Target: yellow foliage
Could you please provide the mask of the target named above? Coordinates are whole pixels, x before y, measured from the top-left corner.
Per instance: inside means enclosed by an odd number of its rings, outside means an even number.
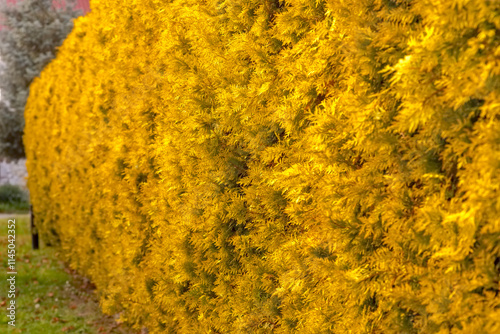
[[[95,281],[105,312],[120,313],[122,320],[158,333],[500,333],[500,220],[500,63],[500,1],[363,0],[139,1],[91,1],[92,12],[75,22],[75,28],[60,49],[57,57],[32,84],[26,111],[25,141],[30,190],[38,226],[45,240],[60,246],[71,265]]]

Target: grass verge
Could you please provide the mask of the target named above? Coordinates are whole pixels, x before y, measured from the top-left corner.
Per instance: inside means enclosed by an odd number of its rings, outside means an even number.
[[[113,317],[102,314],[92,284],[85,278],[78,275],[73,271],[65,267],[64,263],[57,259],[57,250],[42,245],[40,250],[31,250],[31,235],[29,229],[29,215],[12,214],[12,215],[1,214],[0,249],[2,267],[0,271],[0,294],[1,298],[0,333],[42,333],[46,334],[57,333],[104,333],[123,334],[138,333],[121,324],[117,323]],[[16,327],[8,326],[7,307],[10,301],[8,294],[9,286],[7,280],[8,264],[7,247],[8,243],[7,234],[7,225],[8,219],[16,219],[16,286]]]

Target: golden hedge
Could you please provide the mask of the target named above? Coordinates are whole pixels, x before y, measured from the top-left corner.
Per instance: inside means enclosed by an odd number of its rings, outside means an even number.
[[[71,265],[95,281],[105,312],[120,313],[123,321],[159,333],[500,333],[500,2],[483,0],[432,1],[428,0],[209,0],[138,1],[94,0],[90,14],[75,21],[75,27],[56,57],[31,87],[26,113],[25,140],[30,191],[39,228],[46,241],[60,246]]]

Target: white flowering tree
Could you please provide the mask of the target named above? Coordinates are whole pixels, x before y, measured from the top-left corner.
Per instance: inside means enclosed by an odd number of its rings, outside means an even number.
[[[71,30],[73,25],[72,19],[82,14],[75,8],[75,0],[66,0],[64,5],[54,6],[53,0],[22,0],[16,4],[0,3],[0,15],[2,28],[0,32],[0,52],[2,64],[0,64],[0,89],[1,93],[0,108],[0,159],[15,160],[23,158],[25,154],[22,139],[24,124],[24,108],[29,92],[29,86],[34,78],[39,75],[43,68],[55,57],[57,48]]]

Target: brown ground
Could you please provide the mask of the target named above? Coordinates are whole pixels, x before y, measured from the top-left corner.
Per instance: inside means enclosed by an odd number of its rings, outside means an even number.
[[[126,326],[125,324],[116,322],[118,315],[114,316],[106,315],[101,312],[97,296],[95,292],[95,286],[85,277],[81,276],[75,271],[66,267],[65,270],[72,278],[71,283],[67,283],[64,289],[70,302],[69,307],[77,312],[78,315],[89,319],[87,324],[95,327],[96,333],[103,334],[139,334],[146,333],[146,330],[140,331],[134,330]],[[67,332],[72,332],[69,328]],[[95,315],[99,313],[99,317]]]

